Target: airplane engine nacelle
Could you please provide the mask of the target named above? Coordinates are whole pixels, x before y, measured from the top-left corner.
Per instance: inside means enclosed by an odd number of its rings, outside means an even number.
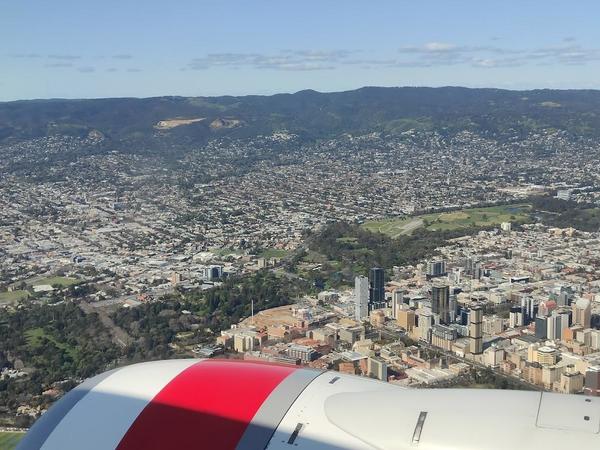
[[[66,395],[38,420],[19,445],[18,449],[75,450],[232,449],[323,449],[465,449],[469,450],[531,448],[557,449],[570,448],[597,448],[600,443],[600,398],[535,392],[455,389],[407,389],[365,378],[292,366],[232,360],[170,360],[137,364],[107,372],[86,381]]]

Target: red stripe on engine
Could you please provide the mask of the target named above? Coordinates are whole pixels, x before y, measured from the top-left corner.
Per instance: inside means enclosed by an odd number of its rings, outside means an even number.
[[[284,366],[225,360],[206,360],[193,365],[182,372],[164,387],[145,408],[135,420],[117,447],[118,450],[188,449],[201,448],[216,450],[227,450],[235,448],[249,423],[262,404],[277,385],[296,369],[294,366]]]

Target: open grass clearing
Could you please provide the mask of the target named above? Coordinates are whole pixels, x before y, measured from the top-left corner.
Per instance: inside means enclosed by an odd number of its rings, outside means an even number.
[[[34,328],[26,331],[25,336],[27,341],[27,345],[32,348],[35,348],[41,345],[44,338],[51,342],[58,348],[66,352],[71,358],[75,359],[77,356],[77,351],[72,347],[66,343],[60,342],[56,340],[53,336],[49,334],[42,328]]]
[[[13,291],[0,292],[0,304],[16,304],[20,300],[28,298],[30,294],[26,291],[22,290],[16,290]]]
[[[499,225],[503,222],[522,223],[530,221],[530,205],[524,204],[507,205],[479,208],[473,208],[440,213],[434,213],[417,216],[410,216],[399,218],[365,222],[362,226],[369,231],[382,233],[394,238],[403,235],[410,234],[417,229],[423,227],[430,231],[454,230],[472,227],[485,227]]]

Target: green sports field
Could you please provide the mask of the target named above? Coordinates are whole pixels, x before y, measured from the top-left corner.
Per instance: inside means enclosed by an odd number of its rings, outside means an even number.
[[[58,285],[62,288],[71,286],[78,283],[80,281],[76,278],[66,277],[55,276],[51,277],[44,278],[35,282],[34,285],[52,285],[50,286]]]
[[[465,209],[441,213],[436,213],[393,219],[388,219],[366,222],[362,226],[369,231],[382,233],[394,238],[401,235],[410,234],[415,230],[424,227],[429,231],[448,230],[453,230],[475,226],[482,227],[498,225],[503,222],[522,223],[530,221],[530,206],[525,204],[507,205],[479,208]]]

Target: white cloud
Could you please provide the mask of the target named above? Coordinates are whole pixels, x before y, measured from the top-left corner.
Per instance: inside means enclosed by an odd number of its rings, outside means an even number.
[[[555,47],[537,48],[512,48],[486,45],[476,46],[459,45],[451,42],[432,41],[419,45],[399,47],[396,57],[373,57],[370,52],[368,58],[356,57],[366,51],[345,49],[329,50],[284,50],[270,54],[248,53],[215,53],[194,59],[183,69],[190,70],[206,70],[214,68],[225,68],[234,69],[247,68],[261,70],[304,71],[331,70],[351,65],[358,66],[364,69],[374,69],[378,67],[388,67],[392,68],[452,66],[459,65],[490,69],[502,67],[511,67],[546,64],[551,65],[562,65],[585,64],[600,59],[600,49],[582,47],[569,41]]]
[[[427,51],[432,52],[445,52],[452,51],[458,48],[457,47],[457,46],[453,44],[440,42],[429,42],[424,45],[424,49]]]

